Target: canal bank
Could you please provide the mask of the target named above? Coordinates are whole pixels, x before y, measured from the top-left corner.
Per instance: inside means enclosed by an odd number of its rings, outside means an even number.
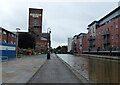
[[[77,71],[77,70],[70,66],[71,65],[66,62],[61,58],[60,57],[59,55],[56,55],[60,61],[68,67],[70,71],[76,75],[78,79],[79,78],[82,82],[83,83],[93,83],[91,82],[84,77],[78,72]]]
[[[93,57],[100,58],[109,59],[116,60],[120,60],[120,56],[115,56],[103,55],[97,55],[85,54],[73,54],[76,56],[80,56]]]
[[[66,63],[64,64],[66,64],[73,69],[85,79],[89,81],[87,82],[94,83],[120,83],[119,78],[120,80],[119,73],[120,67],[119,69],[120,64],[119,60],[115,60],[102,58],[91,57],[83,56],[76,56],[68,54],[57,54],[62,61]],[[84,82],[83,80],[82,82]]]

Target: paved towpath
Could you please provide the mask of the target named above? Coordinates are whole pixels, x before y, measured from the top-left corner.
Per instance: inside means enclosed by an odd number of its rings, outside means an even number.
[[[51,54],[51,59],[46,61],[46,62],[40,69],[36,74],[29,82],[30,83],[81,83],[81,81],[68,69],[66,65],[61,62],[55,55],[56,54]]]
[[[46,61],[46,55],[44,54],[40,54],[42,55],[28,56],[24,56],[21,58],[16,59],[12,59],[7,62],[2,62],[2,83],[27,83],[29,80],[37,71]]]

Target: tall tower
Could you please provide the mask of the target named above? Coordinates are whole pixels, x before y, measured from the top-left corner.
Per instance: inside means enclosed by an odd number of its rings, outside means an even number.
[[[36,40],[40,40],[41,39],[42,31],[42,15],[43,9],[41,9],[29,8],[29,32],[30,32],[35,35]]]

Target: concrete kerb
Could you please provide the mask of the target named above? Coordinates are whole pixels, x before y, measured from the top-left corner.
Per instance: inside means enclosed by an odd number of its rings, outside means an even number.
[[[64,64],[65,64],[66,68],[67,66],[71,72],[74,73],[75,76],[79,78],[82,83],[92,83],[85,78],[79,73],[74,69],[67,63],[58,56],[56,55],[59,60]]]
[[[26,85],[30,84],[29,83],[32,79],[39,71],[44,65],[47,61],[47,58],[45,61],[34,74],[25,84]]]

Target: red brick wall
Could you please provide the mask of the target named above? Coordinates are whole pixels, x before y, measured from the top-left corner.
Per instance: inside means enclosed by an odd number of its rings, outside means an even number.
[[[119,38],[116,38],[116,34],[119,34],[120,35],[120,24],[119,24],[120,22],[120,18],[118,19],[119,18],[116,19],[111,22],[110,22],[107,24],[97,29],[96,32],[97,36],[96,34],[96,48],[104,46],[103,45],[103,41],[102,40],[103,36],[101,36],[102,31],[103,31],[109,28],[110,38],[110,46],[114,47],[115,46],[120,46],[120,37],[119,35]],[[118,24],[119,25],[118,28],[116,28],[116,24]],[[112,37],[112,36],[114,36],[113,40]],[[97,33],[101,32],[100,33],[100,34]],[[112,27],[111,28],[111,26],[112,26]]]
[[[47,48],[47,41],[43,40],[39,41],[37,41],[36,44],[36,50],[35,48],[36,52],[42,52],[40,51],[45,50],[46,52]]]
[[[41,38],[42,33],[42,11],[44,10],[40,9],[36,9],[30,8],[29,11],[29,29],[30,33],[32,31],[34,31],[39,39]],[[41,14],[41,16],[37,17],[34,17],[30,16],[30,13]],[[37,26],[40,26],[35,28],[34,26],[35,18],[36,18]]]
[[[0,35],[2,38],[2,43],[5,39],[6,41],[6,43],[13,44],[16,44],[16,35],[8,31],[5,30],[4,29]],[[6,32],[6,34],[3,34],[3,32]],[[12,37],[12,35],[13,35],[13,36]],[[12,43],[12,42],[13,42],[14,43]]]
[[[76,48],[78,53],[80,54],[81,52],[80,48],[80,44],[79,39],[76,39]]]
[[[82,51],[88,51],[89,45],[88,46],[89,43],[88,38],[88,34],[86,35],[84,35],[82,41]]]

